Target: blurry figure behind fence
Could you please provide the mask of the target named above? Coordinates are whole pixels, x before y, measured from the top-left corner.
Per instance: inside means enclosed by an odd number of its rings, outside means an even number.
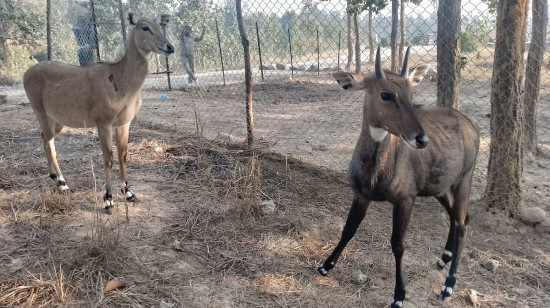
[[[78,57],[79,63],[82,67],[96,61],[95,55],[96,49],[96,38],[92,24],[91,20],[85,16],[82,15],[77,17],[77,24],[73,28],[73,32],[75,36],[78,46]]]
[[[195,42],[199,42],[203,40],[205,29],[203,26],[202,32],[200,36],[192,37],[192,29],[190,25],[185,24],[182,32],[180,35],[180,44],[181,42],[180,50],[180,54],[183,66],[188,74],[188,84],[197,84],[197,79],[195,73],[194,50],[194,46]]]

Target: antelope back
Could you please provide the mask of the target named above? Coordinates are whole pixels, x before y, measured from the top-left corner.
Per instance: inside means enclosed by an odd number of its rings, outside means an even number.
[[[161,26],[167,24],[169,20],[169,15],[162,15],[154,20],[146,18],[141,18],[136,22],[134,22],[132,13],[129,13],[129,18],[130,24],[134,26],[131,37],[137,48],[143,55],[151,53],[163,54],[168,55],[174,52],[173,46],[167,39]]]
[[[370,129],[371,136],[377,141],[383,140],[388,132],[402,138],[406,144],[414,148],[424,148],[428,141],[423,129],[416,116],[412,103],[413,87],[422,81],[424,73],[430,68],[427,64],[418,65],[408,74],[408,59],[409,49],[407,49],[403,66],[400,74],[381,70],[380,48],[378,48],[375,64],[375,73],[369,77],[364,77],[343,72],[337,72],[332,75],[345,90],[364,90],[366,94],[363,108],[365,129]]]

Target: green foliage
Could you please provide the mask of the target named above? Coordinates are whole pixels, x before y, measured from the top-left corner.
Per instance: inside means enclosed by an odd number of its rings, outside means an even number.
[[[464,52],[471,52],[476,51],[479,47],[487,44],[494,41],[493,34],[495,30],[494,22],[489,14],[485,16],[480,16],[472,18],[465,18],[464,21],[467,25],[465,30],[461,34],[461,50]]]
[[[29,49],[23,46],[12,46],[11,51],[13,71],[13,75],[18,79],[20,79],[28,68],[33,65],[39,62],[30,55]],[[9,75],[4,61],[0,62],[0,76],[7,76]]]
[[[2,0],[0,3],[0,42],[3,42],[8,39],[19,44],[27,44],[32,43],[44,37],[42,32],[39,30],[43,29],[45,22],[44,14],[40,13],[45,11],[44,3],[38,0]]]
[[[349,0],[348,3],[348,13],[352,14],[355,13],[359,14],[365,11],[367,11],[372,7],[374,13],[376,14],[386,7],[388,4],[388,0]]]
[[[7,54],[2,51],[2,59],[0,73],[6,76],[21,77],[22,73],[28,68],[29,64],[30,51],[39,46],[38,42],[42,41],[45,36],[43,30],[45,22],[44,15],[39,13],[45,11],[44,2],[37,0],[0,0],[0,48],[8,51]],[[12,71],[7,70],[11,65]],[[11,57],[6,56],[11,54]]]

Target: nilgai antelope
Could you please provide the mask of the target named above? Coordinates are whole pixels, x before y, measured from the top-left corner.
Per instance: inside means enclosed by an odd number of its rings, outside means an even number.
[[[407,49],[402,69],[399,74],[381,70],[380,47],[376,56],[374,75],[365,78],[338,71],[332,75],[344,89],[365,91],[362,128],[349,168],[349,177],[354,196],[350,211],[339,242],[332,253],[316,271],[325,276],[334,266],[347,243],[351,240],[364,217],[371,201],[390,201],[393,205],[393,227],[391,242],[396,268],[396,280],[392,307],[402,307],[405,296],[405,284],[403,276],[402,259],[405,250],[404,239],[416,196],[434,196],[445,208],[450,218],[450,228],[443,255],[435,265],[442,270],[448,262],[452,262],[449,272],[442,289],[440,299],[444,300],[451,296],[456,280],[456,273],[468,221],[468,209],[472,175],[478,151],[479,134],[474,124],[457,110],[439,107],[421,107],[412,105],[413,86],[419,84],[428,68],[426,64],[419,65],[409,74],[408,63],[409,49]]]
[[[129,13],[129,23],[133,25],[124,56],[117,63],[97,63],[86,66],[76,66],[52,61],[42,62],[28,69],[24,76],[24,87],[42,130],[42,138],[49,166],[50,177],[56,184],[60,191],[67,192],[68,188],[58,165],[54,143],[54,138],[64,126],[76,128],[85,128],[96,127],[103,155],[105,171],[105,184],[104,197],[105,209],[109,213],[114,205],[111,189],[111,170],[113,162],[112,135],[114,128],[119,163],[120,175],[123,193],[128,201],[137,201],[135,194],[130,190],[127,177],[126,162],[129,127],[142,102],[140,92],[148,71],[148,61],[151,53],[168,55],[174,52],[173,46],[166,38],[158,22],[143,18],[134,23],[133,13]],[[170,15],[161,15],[161,22],[167,23]]]

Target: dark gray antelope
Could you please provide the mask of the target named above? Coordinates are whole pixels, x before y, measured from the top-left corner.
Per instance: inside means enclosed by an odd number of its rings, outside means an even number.
[[[130,34],[126,51],[121,60],[116,63],[97,63],[86,66],[76,66],[54,61],[41,62],[28,69],[24,76],[24,88],[38,120],[42,133],[42,139],[49,167],[50,178],[54,181],[61,192],[69,191],[57,162],[54,141],[55,136],[66,126],[77,128],[96,127],[104,159],[105,177],[105,191],[104,195],[105,209],[109,212],[114,204],[111,191],[111,170],[113,162],[112,137],[114,129],[120,169],[121,187],[128,201],[137,201],[136,197],[129,187],[126,168],[127,147],[130,124],[141,106],[141,89],[148,72],[149,54],[154,53],[168,55],[174,52],[174,48],[166,38],[158,22],[143,17],[134,23],[133,14],[129,13],[130,24],[134,26]],[[160,22],[167,23],[170,15],[162,15]]]
[[[371,201],[390,201],[393,205],[393,225],[391,244],[396,266],[396,280],[392,308],[402,307],[406,292],[403,276],[402,258],[405,250],[404,243],[405,235],[416,196],[434,196],[445,208],[450,218],[450,228],[443,254],[435,265],[441,270],[451,261],[449,273],[442,288],[440,299],[444,300],[451,296],[456,280],[456,274],[468,220],[469,199],[472,176],[479,146],[479,134],[474,124],[461,113],[453,109],[438,107],[421,107],[412,105],[413,87],[421,81],[428,68],[427,64],[418,65],[409,75],[408,62],[409,48],[406,52],[401,73],[397,74],[381,69],[380,49],[378,49],[375,64],[375,74],[365,78],[344,72],[337,72],[332,75],[345,90],[364,90],[366,94],[363,106],[363,119],[361,132],[349,168],[349,177],[354,196],[351,208],[339,242],[333,252],[317,270],[322,275],[326,275],[334,266],[347,243],[351,240],[364,217]]]

